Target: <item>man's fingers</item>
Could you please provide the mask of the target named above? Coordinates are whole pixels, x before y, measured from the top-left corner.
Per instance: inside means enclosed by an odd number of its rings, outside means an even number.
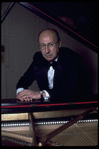
[[[27,95],[28,96],[32,96],[31,92],[28,90],[24,90],[20,92],[19,93],[19,97],[22,96],[26,96]]]
[[[24,92],[22,91],[18,93],[17,98],[18,99],[20,99],[22,101],[32,101],[32,98],[29,92],[25,91]]]
[[[36,99],[41,98],[38,96],[40,96],[38,91],[34,91],[26,89],[21,91],[20,91],[17,96],[17,98],[21,100],[22,101],[32,101],[32,99]]]
[[[25,92],[22,91],[18,93],[17,97],[20,98],[25,96],[29,96],[30,94],[29,93],[25,91]]]
[[[17,99],[20,99],[22,101],[32,101],[32,98],[27,96],[23,96]]]

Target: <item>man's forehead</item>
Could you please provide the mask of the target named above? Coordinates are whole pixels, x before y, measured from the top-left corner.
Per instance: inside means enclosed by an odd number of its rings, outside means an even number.
[[[39,43],[47,44],[55,42],[55,39],[53,38],[48,37],[50,36],[44,36],[46,37],[40,38]]]
[[[56,33],[54,31],[50,30],[46,30],[44,31],[39,35],[39,39],[45,38],[49,38],[47,37],[52,38],[54,38],[52,39],[57,38]]]

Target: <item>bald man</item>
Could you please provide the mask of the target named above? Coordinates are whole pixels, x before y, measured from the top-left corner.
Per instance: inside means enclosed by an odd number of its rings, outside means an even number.
[[[80,56],[76,53],[68,48],[61,48],[61,41],[59,35],[57,31],[53,29],[45,29],[39,33],[38,38],[39,42],[40,52],[36,52],[33,58],[33,61],[28,69],[20,79],[16,87],[17,91],[17,98],[21,100],[22,101],[33,101],[33,99],[37,100],[40,99],[43,101],[50,101],[54,102],[61,101],[67,101],[65,102],[73,101],[77,96],[78,92],[77,92],[79,77],[80,60]],[[36,79],[40,91],[35,91],[28,89],[28,88]]]

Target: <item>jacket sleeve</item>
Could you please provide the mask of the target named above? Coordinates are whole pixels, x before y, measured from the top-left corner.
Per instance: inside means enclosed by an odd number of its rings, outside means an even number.
[[[23,77],[22,75],[18,82],[16,86],[16,89],[21,88],[28,89],[28,87],[32,84],[35,79],[34,68],[33,69],[34,65],[34,62],[32,62],[30,66],[24,74]]]

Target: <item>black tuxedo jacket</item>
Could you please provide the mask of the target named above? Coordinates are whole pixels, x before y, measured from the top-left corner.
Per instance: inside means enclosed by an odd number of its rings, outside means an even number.
[[[21,87],[28,89],[28,87],[32,84],[34,80],[36,80],[40,90],[46,90],[50,95],[50,100],[53,101],[67,101],[65,102],[73,101],[76,97],[78,93],[77,91],[79,82],[80,62],[81,57],[75,52],[67,48],[60,48],[59,57],[57,62],[57,66],[55,70],[54,81],[54,85],[53,89],[49,89],[48,85],[48,81],[47,74],[48,70],[47,65],[49,62],[42,56],[41,52],[36,52],[33,58],[33,61],[29,68],[28,69],[20,79],[16,87],[17,89]]]

